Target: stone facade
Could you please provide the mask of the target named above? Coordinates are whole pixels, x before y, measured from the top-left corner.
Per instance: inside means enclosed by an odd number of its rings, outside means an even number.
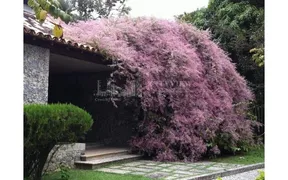
[[[50,50],[36,46],[31,45],[27,44],[24,44],[24,103],[48,103],[48,98],[49,76],[49,68]],[[62,163],[73,168],[75,159],[80,157],[80,153],[82,153],[85,149],[85,143],[74,143],[76,144],[61,145],[48,167],[49,171],[57,169],[59,164]]]
[[[85,143],[74,143],[76,144],[57,145],[54,148],[50,153],[48,159],[50,159],[51,155],[56,149],[57,148],[59,148],[54,155],[49,164],[46,163],[46,165],[44,169],[47,169],[47,171],[54,171],[58,169],[61,163],[71,168],[74,168],[74,161],[79,160],[80,160],[80,156],[85,150]]]
[[[36,46],[31,45],[27,44],[24,44],[24,103],[47,103],[48,101],[48,88],[49,68],[49,62],[50,50]]]

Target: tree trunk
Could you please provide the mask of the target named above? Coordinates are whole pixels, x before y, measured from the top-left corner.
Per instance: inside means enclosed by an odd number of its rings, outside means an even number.
[[[46,162],[49,154],[52,148],[48,147],[50,148],[47,148],[42,150],[40,155],[38,167],[37,167],[34,178],[32,179],[35,180],[41,180],[42,178],[42,173]]]

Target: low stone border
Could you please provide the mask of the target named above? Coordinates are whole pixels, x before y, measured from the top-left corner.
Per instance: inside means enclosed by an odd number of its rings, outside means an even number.
[[[223,177],[237,174],[257,169],[260,169],[264,168],[264,163],[257,163],[259,164],[255,164],[243,166],[238,168],[230,169],[213,173],[201,175],[190,178],[192,179],[186,179],[189,180],[209,180],[214,179],[218,177]]]

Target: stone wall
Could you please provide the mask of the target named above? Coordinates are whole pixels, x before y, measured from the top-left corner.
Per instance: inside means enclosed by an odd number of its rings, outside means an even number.
[[[36,46],[31,45],[27,44],[24,44],[24,104],[31,103],[48,103],[48,97],[49,75],[49,68],[50,50]],[[85,143],[75,143],[77,144],[61,145],[61,146],[55,155],[48,167],[49,171],[57,169],[59,164],[62,163],[71,167],[75,166],[73,161],[80,157],[80,153],[85,150]],[[59,146],[58,144],[55,148]],[[47,169],[47,163],[46,166]]]
[[[48,89],[49,67],[49,59],[50,53],[49,49],[42,48],[40,47],[27,44],[24,44],[24,103],[47,103],[48,101]]]
[[[71,167],[69,168],[74,168],[74,161],[80,160],[80,156],[85,150],[85,143],[74,143],[76,144],[57,145],[54,148],[50,153],[48,159],[49,160],[51,156],[52,153],[58,148],[58,149],[51,160],[49,164],[47,162],[44,169],[45,170],[50,171],[54,171],[58,169],[61,163],[65,165]]]

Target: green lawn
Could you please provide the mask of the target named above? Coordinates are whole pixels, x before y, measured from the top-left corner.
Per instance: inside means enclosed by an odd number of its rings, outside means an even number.
[[[211,161],[216,162],[228,163],[239,164],[246,164],[244,165],[259,163],[264,162],[264,147],[261,147],[250,151],[246,153],[239,154],[239,155],[223,157],[218,157],[214,159],[211,159]]]
[[[87,171],[83,170],[69,170],[69,174],[70,176],[69,180],[151,180],[149,179],[144,177],[131,175],[121,175],[109,173],[100,172],[88,170]],[[61,173],[57,172],[45,176],[41,179],[46,180],[59,180],[60,178],[60,174]]]

